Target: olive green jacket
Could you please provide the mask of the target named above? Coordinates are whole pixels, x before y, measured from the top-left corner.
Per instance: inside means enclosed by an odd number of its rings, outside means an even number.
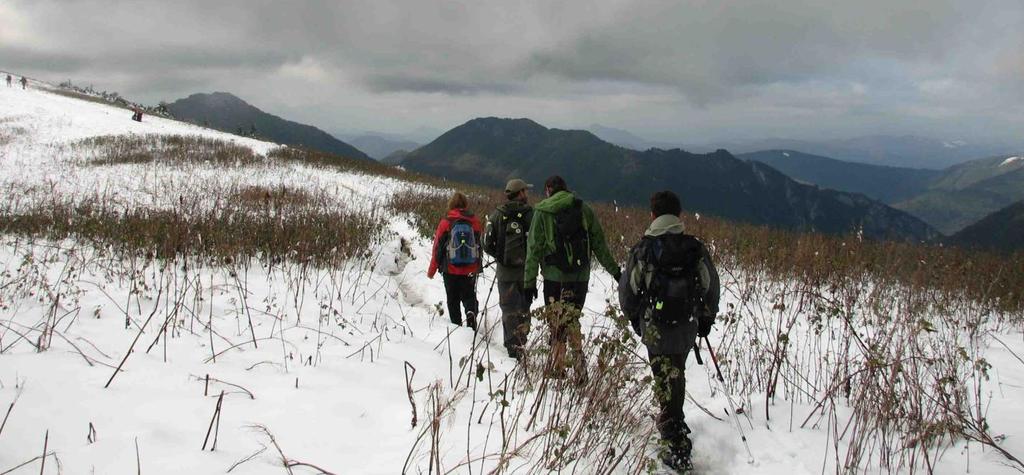
[[[524,271],[524,287],[528,289],[536,288],[536,278],[539,270],[545,280],[560,282],[589,282],[590,270],[587,266],[576,273],[566,273],[554,266],[545,263],[545,258],[555,252],[555,213],[572,206],[576,196],[568,191],[561,191],[535,205],[533,218],[528,238],[526,263]],[[621,273],[620,269],[608,247],[603,230],[592,209],[584,202],[583,207],[583,224],[588,233],[590,250],[593,255],[606,271],[617,278]]]

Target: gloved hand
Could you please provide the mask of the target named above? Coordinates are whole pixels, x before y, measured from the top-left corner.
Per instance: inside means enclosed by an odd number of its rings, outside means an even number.
[[[523,293],[524,297],[528,303],[532,303],[536,299],[538,294],[536,287],[527,287],[523,289]]]
[[[715,321],[714,317],[704,317],[698,320],[698,327],[697,334],[699,338],[703,338],[707,337],[710,333]]]

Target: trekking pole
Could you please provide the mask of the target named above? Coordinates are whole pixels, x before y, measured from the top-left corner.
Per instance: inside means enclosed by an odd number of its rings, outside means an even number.
[[[746,436],[738,417],[735,404],[731,395],[727,390],[725,385],[725,381],[719,366],[717,358],[710,343],[709,339],[705,336],[703,339],[707,345],[709,353],[714,364],[717,376],[716,380],[720,383],[720,388],[727,399],[734,424],[740,436],[748,456],[748,464],[755,465],[755,460],[750,449]],[[699,347],[699,339],[698,341],[698,349]]]
[[[695,341],[694,349],[696,361],[698,365],[704,365],[704,361],[702,359],[700,352],[700,347],[699,340]]]

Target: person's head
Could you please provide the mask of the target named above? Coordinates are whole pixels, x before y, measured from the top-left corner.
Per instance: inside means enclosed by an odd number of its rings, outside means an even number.
[[[679,197],[671,191],[660,191],[653,194],[650,199],[650,207],[652,219],[665,215],[680,216],[682,212],[682,207]]]
[[[448,203],[448,210],[459,209],[464,209],[468,208],[468,201],[465,195],[460,192],[455,192],[449,200]]]
[[[561,176],[555,175],[548,178],[545,183],[545,194],[549,197],[561,191],[567,191],[567,186],[565,181]]]
[[[525,203],[527,202],[527,196],[528,190],[533,186],[520,179],[512,179],[507,184],[505,188],[505,195],[509,201],[519,201]]]

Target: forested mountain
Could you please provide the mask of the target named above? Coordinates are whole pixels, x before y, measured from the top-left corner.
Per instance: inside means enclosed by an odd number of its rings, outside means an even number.
[[[965,228],[948,239],[950,243],[963,246],[1011,251],[1024,250],[1024,201],[1020,201],[985,217],[979,221]]]
[[[758,161],[769,165],[799,181],[837,190],[860,193],[887,203],[895,203],[915,196],[925,191],[933,180],[941,175],[940,171],[932,170],[884,166],[842,161],[792,150],[768,150],[758,152],[736,155],[741,159]]]

